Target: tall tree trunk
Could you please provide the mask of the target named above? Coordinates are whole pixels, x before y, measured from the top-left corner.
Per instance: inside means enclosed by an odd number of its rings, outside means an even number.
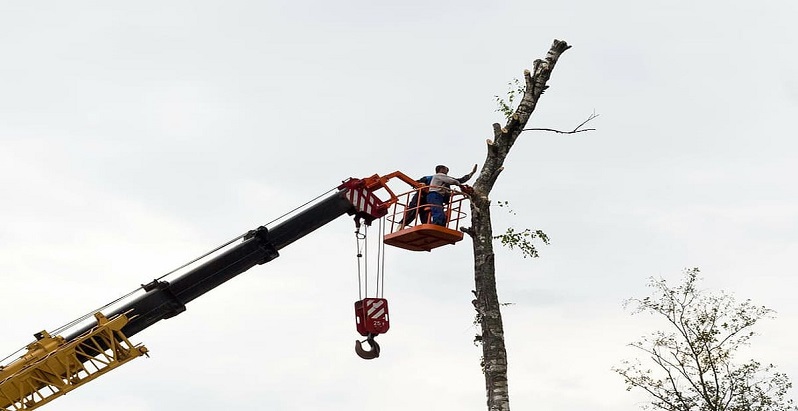
[[[475,287],[475,297],[474,304],[481,329],[481,341],[483,349],[483,369],[486,383],[488,411],[509,411],[509,395],[507,375],[507,355],[505,347],[503,326],[499,300],[497,295],[489,194],[503,168],[504,161],[517,138],[521,133],[535,108],[539,98],[547,87],[546,83],[560,55],[570,47],[565,41],[555,40],[544,60],[535,60],[533,72],[524,71],[525,89],[523,97],[519,105],[504,127],[497,123],[493,125],[495,137],[487,142],[487,156],[479,176],[474,184],[471,199],[471,227],[464,230],[472,237],[474,253]]]

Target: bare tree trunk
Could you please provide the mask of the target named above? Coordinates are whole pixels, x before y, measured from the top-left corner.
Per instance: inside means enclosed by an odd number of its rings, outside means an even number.
[[[497,123],[493,125],[495,137],[487,142],[487,156],[479,176],[474,185],[471,197],[471,227],[464,230],[473,238],[475,281],[475,297],[474,304],[481,329],[481,339],[483,350],[483,369],[486,383],[488,411],[509,411],[509,396],[507,374],[507,358],[499,299],[497,295],[489,194],[503,168],[503,164],[513,144],[521,133],[535,108],[539,98],[547,87],[546,83],[560,55],[570,47],[565,41],[555,40],[544,60],[535,60],[533,72],[524,71],[526,88],[519,106],[503,128]]]

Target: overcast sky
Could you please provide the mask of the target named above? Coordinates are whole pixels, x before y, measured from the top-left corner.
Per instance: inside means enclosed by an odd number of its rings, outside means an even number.
[[[676,282],[685,267],[700,267],[708,290],[725,290],[777,310],[778,318],[764,323],[748,354],[798,379],[796,275],[798,247],[798,148],[794,123],[798,113],[798,2],[650,1],[469,2],[264,1],[0,2],[0,287],[2,298],[0,358],[31,342],[33,333],[59,326],[352,178],[400,170],[413,176],[427,175],[441,162],[459,176],[484,158],[492,123],[503,120],[493,100],[558,38],[574,46],[562,56],[529,126],[570,129],[596,111],[595,132],[572,135],[525,133],[514,148],[491,198],[509,202],[516,215],[494,210],[497,232],[508,225],[543,229],[553,241],[534,261],[502,249],[497,256],[500,300],[514,304],[504,308],[511,402],[516,410],[637,410],[646,398],[627,391],[611,367],[636,354],[625,345],[659,326],[650,317],[629,315],[621,305],[626,298],[646,295],[646,278],[657,275]],[[151,350],[152,358],[137,360],[56,401],[49,409],[70,410],[484,410],[485,400],[478,348],[473,345],[472,266],[469,240],[427,254],[388,249],[385,292],[391,306],[391,331],[379,337],[383,356],[367,362],[354,355],[355,328],[351,305],[358,298],[353,222],[343,217],[283,250],[279,259],[248,272],[188,305],[188,311],[134,336]]]

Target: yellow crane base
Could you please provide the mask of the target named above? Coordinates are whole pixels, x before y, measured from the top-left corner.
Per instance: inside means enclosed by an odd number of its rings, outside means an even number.
[[[110,320],[100,313],[95,313],[96,327],[68,343],[62,336],[51,337],[45,330],[36,334],[37,340],[27,346],[27,352],[18,359],[6,366],[0,366],[0,411],[33,410],[112,370],[134,359],[147,354],[148,350],[142,345],[133,345],[121,331],[128,321],[127,315],[118,315]]]

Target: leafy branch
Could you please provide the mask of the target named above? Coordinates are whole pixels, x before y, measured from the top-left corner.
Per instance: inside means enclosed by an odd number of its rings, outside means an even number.
[[[512,250],[518,248],[521,252],[524,258],[530,257],[535,258],[539,257],[538,251],[532,241],[539,238],[544,244],[548,245],[550,241],[546,233],[541,230],[532,230],[527,228],[522,231],[517,231],[512,227],[508,227],[504,234],[493,236],[493,240],[499,239],[502,245]],[[497,201],[496,203],[499,207],[504,208],[512,215],[518,215],[510,206],[509,201]]]
[[[525,90],[525,88],[517,78],[515,78],[510,82],[508,82],[507,102],[501,97],[497,95],[494,96],[498,107],[495,111],[503,113],[508,121],[512,116],[515,110],[514,106],[517,97],[523,97]]]
[[[499,239],[503,245],[511,249],[518,248],[521,252],[524,258],[530,257],[535,258],[539,257],[539,254],[535,246],[532,241],[537,238],[547,245],[550,243],[548,236],[541,230],[535,230],[525,229],[520,232],[516,232],[514,228],[509,227],[504,234],[499,235],[492,237],[495,239]]]

